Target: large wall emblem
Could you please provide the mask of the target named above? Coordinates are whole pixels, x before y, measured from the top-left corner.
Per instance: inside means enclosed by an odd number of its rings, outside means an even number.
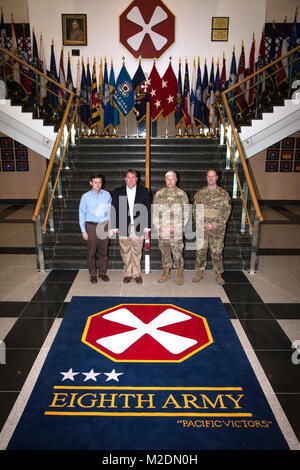
[[[110,309],[94,314],[88,318],[82,338],[83,342],[102,354],[117,362],[181,362],[213,342],[207,322],[205,318],[171,304],[121,304]]]
[[[134,0],[119,17],[120,42],[134,57],[138,58],[149,59],[158,58],[175,42],[175,16],[166,6],[161,0],[146,1],[144,0]]]

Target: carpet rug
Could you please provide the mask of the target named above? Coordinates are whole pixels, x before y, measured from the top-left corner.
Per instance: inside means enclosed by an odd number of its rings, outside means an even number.
[[[8,450],[177,450],[230,450],[287,450],[288,446],[242,347],[229,318],[219,298],[169,298],[73,297],[40,373],[31,395],[8,446]]]

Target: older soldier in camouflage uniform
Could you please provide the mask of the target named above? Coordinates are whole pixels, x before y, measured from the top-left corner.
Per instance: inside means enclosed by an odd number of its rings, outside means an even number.
[[[206,267],[207,255],[208,246],[210,249],[211,257],[214,270],[216,274],[216,280],[221,285],[225,284],[222,274],[224,270],[222,256],[226,226],[231,210],[231,201],[228,192],[217,185],[218,175],[215,169],[209,169],[206,174],[207,186],[197,191],[194,197],[193,212],[193,218],[195,219],[197,204],[204,204],[204,243],[201,249],[197,249],[195,266],[197,273],[192,282],[199,282],[203,277],[203,273]]]
[[[184,227],[187,222],[189,214],[189,203],[187,193],[176,186],[177,180],[176,172],[170,171],[165,174],[166,187],[156,192],[153,201],[153,223],[159,231],[159,246],[162,256],[163,273],[157,282],[165,282],[170,276],[170,271],[172,267],[176,268],[176,280],[177,284],[184,284],[183,273],[183,257],[182,255],[184,246],[183,239],[183,235]]]

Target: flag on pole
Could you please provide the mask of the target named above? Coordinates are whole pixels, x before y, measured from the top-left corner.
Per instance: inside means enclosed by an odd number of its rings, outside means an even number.
[[[80,95],[81,83],[80,84],[81,79],[80,74],[80,60],[78,59],[77,67],[76,82],[76,86],[75,90],[78,95]]]
[[[82,64],[81,83],[80,96],[86,100],[88,102],[81,105],[81,121],[84,126],[88,128],[90,127],[89,114],[89,103],[88,98],[87,81],[84,63],[83,58],[82,59]]]
[[[196,99],[196,69],[195,58],[193,64],[192,80],[191,84],[190,101],[190,110],[191,122],[193,125],[194,121],[194,111]]]
[[[0,44],[2,48],[7,49],[7,38],[6,27],[4,21],[3,11],[3,7],[1,5],[1,14],[0,35]],[[5,64],[5,58],[3,54],[1,54],[0,57],[0,75],[3,80],[4,80],[7,75],[9,70]]]
[[[254,100],[256,93],[255,83],[255,78],[253,77],[246,82],[246,86],[248,89],[246,93],[247,100],[248,104],[248,106],[252,106],[254,104]],[[253,37],[250,53],[249,59],[248,76],[252,75],[254,73],[255,61],[255,43],[254,34]]]
[[[172,115],[175,111],[176,105],[177,83],[177,80],[170,61],[167,69],[165,73],[162,78],[162,98],[163,104],[162,102],[163,107],[162,116],[165,119]]]
[[[112,116],[112,125],[113,129],[115,129],[119,127],[120,123],[119,112],[114,103],[115,82],[115,78],[113,64],[111,61],[110,77],[109,78],[109,88],[111,104]]]
[[[162,87],[162,80],[156,68],[155,62],[154,60],[153,66],[148,79],[149,87],[149,97],[151,112],[151,117],[152,121],[155,121],[163,111]]]
[[[227,89],[227,84],[228,86],[226,79],[226,60],[224,52],[223,54],[223,61],[221,74],[220,81],[220,92],[222,92]]]
[[[42,34],[40,34],[40,40],[39,61],[39,69],[45,76],[46,74],[46,65],[44,51],[42,39]],[[41,76],[40,79],[40,95],[39,102],[40,106],[43,106],[44,100],[47,96],[47,85],[48,81],[47,78]]]
[[[188,68],[188,64],[186,59],[185,68],[184,86],[183,95],[183,99],[182,110],[183,112],[185,129],[188,129],[191,125],[191,118],[190,97],[189,76]]]
[[[234,48],[233,48],[231,64],[229,80],[228,81],[228,88],[234,86],[237,80],[236,61]],[[227,99],[232,115],[235,111],[235,100],[234,98],[235,94],[235,90],[231,90],[227,95]]]
[[[289,77],[293,80],[300,77],[300,55],[299,51],[292,55],[292,66],[289,67],[290,71],[289,73]],[[288,47],[288,51],[290,51],[296,47],[297,47],[298,43],[297,38],[297,8],[296,11],[293,24],[290,38]]]
[[[266,65],[265,44],[265,40],[264,29],[262,32],[260,44],[259,48],[258,59],[255,66],[256,70],[256,71],[261,69],[262,68]],[[265,70],[258,75],[257,86],[257,93],[259,98],[261,98],[263,93],[265,92]]]
[[[71,68],[70,57],[70,53],[68,53],[67,73],[67,77],[66,86],[70,91],[74,91],[73,81],[72,76]]]
[[[38,48],[36,39],[34,31],[34,27],[32,30],[32,65],[35,69],[39,70],[39,59]],[[34,74],[35,78],[35,80],[33,83],[32,88],[34,96],[38,101],[38,93],[39,87],[38,85],[40,80],[40,76],[38,74]]]
[[[275,90],[276,83],[275,82],[275,77],[272,72],[275,72],[275,67],[272,66],[267,69],[266,72],[267,77],[266,82],[266,88],[268,92],[268,93],[273,94]],[[273,20],[271,38],[271,43],[269,51],[268,60],[268,64],[270,64],[276,57],[276,39],[275,35],[276,27],[274,22]]]
[[[102,105],[103,101],[103,67],[102,58],[100,59],[99,76],[98,92],[99,110],[100,118],[99,125],[103,130],[104,128],[104,110]]]
[[[236,97],[236,104],[242,114],[247,106],[247,105],[244,93],[245,91],[245,83],[243,83],[236,88],[236,95],[240,95]],[[237,77],[237,83],[238,83],[245,78],[245,58],[244,45],[242,40],[241,52],[238,66]]]
[[[58,106],[58,89],[57,85],[51,82],[49,82],[49,86],[48,87],[51,91],[48,96],[48,101],[53,110],[56,111]],[[58,79],[56,65],[54,50],[54,44],[52,40],[51,48],[50,69],[50,77],[58,83]]]
[[[208,92],[206,104],[209,114],[209,126],[215,128],[216,124],[216,114],[214,104],[215,106],[215,94],[214,67],[214,63],[213,59],[212,59],[210,76],[208,86]]]
[[[181,62],[179,61],[178,75],[177,86],[176,102],[175,115],[175,127],[177,128],[181,126],[182,121],[183,117],[182,112],[182,87],[181,68]]]
[[[12,48],[12,52],[15,56],[19,57],[19,50],[18,46],[17,39],[14,22],[13,17],[13,15],[11,15],[11,32],[12,36],[11,38]],[[10,72],[12,75],[13,79],[15,82],[20,83],[20,69],[19,62],[12,59],[12,72]]]
[[[109,88],[108,77],[107,62],[105,58],[104,70],[103,89],[103,100],[102,104],[104,111],[104,130],[107,131],[108,129],[112,124],[112,111],[110,97]]]
[[[278,73],[276,74],[275,78],[277,86],[280,86],[282,83],[287,81],[288,77],[288,58],[286,58],[276,63],[276,68],[278,69]],[[277,58],[279,58],[287,54],[288,50],[287,29],[287,28],[286,24],[287,18],[286,14],[285,16],[282,33],[282,39],[279,47],[277,53]]]
[[[59,71],[59,81],[60,85],[64,86],[65,88],[66,84],[65,73],[64,69],[64,65],[63,48],[61,50],[60,60]],[[66,98],[66,93],[64,89],[60,88],[59,89],[59,105],[62,109],[63,104],[63,100],[67,99]]]
[[[207,105],[208,93],[208,72],[207,67],[206,60],[205,58],[204,71],[202,83],[202,122],[204,126],[209,127],[209,113]]]
[[[31,77],[31,71],[29,68],[22,64],[20,64],[20,77],[20,83],[26,94],[31,94],[32,90],[32,86],[33,82],[29,77]],[[23,22],[22,27],[22,46],[20,50],[20,58],[25,62],[28,64],[30,63],[30,52],[28,47],[27,44],[25,28],[25,24]]]
[[[93,128],[99,124],[100,120],[99,106],[98,93],[97,83],[96,70],[96,61],[94,58],[92,74],[91,96],[91,128]]]
[[[195,97],[194,112],[193,116],[194,122],[195,127],[198,128],[201,126],[202,122],[202,101],[201,80],[201,73],[200,64],[200,60],[198,57],[197,73],[197,77],[195,89]]]
[[[132,80],[134,92],[134,112],[137,122],[139,122],[145,118],[146,114],[146,110],[147,94],[148,96],[147,89],[148,87],[146,82],[146,78],[141,66],[140,61],[137,69]]]
[[[119,74],[116,82],[116,86],[114,96],[114,102],[117,108],[123,117],[128,117],[133,110],[134,106],[134,93],[132,81],[130,77],[123,62],[123,64]]]

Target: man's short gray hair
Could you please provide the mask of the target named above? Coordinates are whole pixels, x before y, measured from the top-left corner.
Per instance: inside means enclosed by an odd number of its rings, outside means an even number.
[[[177,180],[177,176],[176,172],[175,172],[171,170],[165,173],[165,178],[169,175],[175,175],[175,176]]]

